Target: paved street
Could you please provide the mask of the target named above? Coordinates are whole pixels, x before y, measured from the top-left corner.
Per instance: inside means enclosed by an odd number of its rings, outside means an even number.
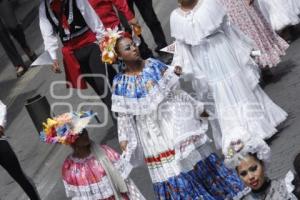
[[[4,101],[8,106],[8,123],[6,134],[17,155],[25,172],[35,182],[43,200],[62,200],[66,199],[63,186],[60,177],[61,166],[64,159],[70,151],[69,147],[65,146],[46,145],[39,142],[38,135],[24,107],[24,100],[37,94],[45,95],[51,103],[57,102],[62,103],[56,108],[60,113],[68,108],[62,104],[68,101],[72,103],[73,107],[77,108],[83,101],[87,102],[91,105],[99,100],[93,99],[81,100],[75,90],[70,99],[64,100],[55,100],[50,93],[50,85],[52,81],[64,80],[64,74],[56,74],[52,73],[49,66],[39,67],[32,68],[24,77],[17,79],[15,73],[14,68],[5,54],[1,46],[0,49],[0,99]],[[280,127],[281,131],[270,141],[273,155],[270,173],[270,177],[278,177],[284,175],[291,167],[291,163],[294,157],[300,150],[300,38],[292,43],[282,61],[274,71],[275,76],[273,82],[269,83],[264,89],[272,99],[289,113],[289,119]],[[26,197],[20,188],[1,167],[0,169],[0,200],[24,200]],[[164,1],[154,0],[153,3],[160,19],[169,43],[171,42],[169,27],[169,14],[177,5],[177,1]],[[145,167],[141,167],[132,173],[132,177],[144,195],[150,200],[154,199],[149,175]],[[29,15],[34,18],[33,22],[26,25],[26,34],[30,45],[40,54],[43,50],[42,41],[38,26],[38,18],[32,13]],[[115,148],[118,148],[115,132],[111,127],[111,122],[107,126],[95,129],[90,132],[91,137],[98,142],[106,143]],[[143,34],[151,49],[155,48],[154,42],[148,28],[143,26]],[[65,96],[70,92],[61,84],[54,87],[54,91],[55,95]],[[90,89],[83,92],[88,95],[94,95],[93,91]],[[19,18],[23,19],[26,13],[21,13]],[[35,6],[39,0],[30,2]],[[100,113],[102,112],[99,108],[92,108]],[[103,120],[104,116],[99,117]],[[27,59],[25,55],[23,57]]]

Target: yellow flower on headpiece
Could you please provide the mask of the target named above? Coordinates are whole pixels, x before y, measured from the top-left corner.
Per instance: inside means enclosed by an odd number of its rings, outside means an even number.
[[[117,58],[117,55],[115,51],[115,46],[118,38],[122,37],[121,36],[122,31],[118,31],[118,29],[117,27],[113,29],[109,28],[107,29],[105,34],[104,35],[104,39],[102,40],[100,44],[100,48],[102,52],[102,60],[103,62],[111,64],[115,62]]]
[[[48,118],[45,124],[44,122],[43,125],[45,133],[50,133],[53,127],[57,126],[58,124],[59,123],[55,120],[50,118]]]

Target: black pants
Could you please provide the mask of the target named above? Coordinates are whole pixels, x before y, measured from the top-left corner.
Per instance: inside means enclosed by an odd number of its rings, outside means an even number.
[[[14,152],[9,144],[6,140],[0,140],[0,164],[12,177],[23,189],[31,200],[40,200],[39,196],[34,187],[30,182],[25,175],[22,170],[19,162]]]
[[[20,24],[19,23],[14,11],[12,4],[9,0],[1,0],[0,3],[0,17],[3,21],[3,22],[8,29],[12,35],[24,50],[29,50],[29,47],[26,40],[24,32]]]
[[[20,54],[18,52],[12,40],[6,27],[0,19],[0,41],[7,55],[15,67],[16,66],[23,66],[25,65]]]
[[[154,38],[156,45],[157,45],[156,50],[157,51],[162,48],[166,46],[167,46],[167,44],[165,36],[163,30],[154,10],[152,3],[152,0],[128,0],[128,4],[131,10],[134,12],[134,4],[136,5],[142,17],[149,28]]]
[[[106,76],[106,69],[105,64],[101,62],[101,52],[98,45],[93,43],[75,51],[74,53],[77,59],[79,60],[81,71],[84,74],[96,74],[94,75],[101,74],[105,76]],[[111,92],[110,88],[105,88],[109,85],[106,83],[109,83],[111,87],[113,79],[116,74],[116,72],[111,65],[107,65],[107,68],[108,76],[106,80],[102,78],[98,78],[88,77],[84,79],[91,85],[91,86],[98,95],[101,96],[101,100],[105,103],[108,108],[109,112],[111,109]],[[107,91],[106,95],[102,97],[103,93],[107,89]]]

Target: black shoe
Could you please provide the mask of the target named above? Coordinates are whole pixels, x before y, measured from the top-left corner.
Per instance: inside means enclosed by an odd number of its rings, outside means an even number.
[[[274,75],[270,69],[268,68],[264,68],[266,69],[262,69],[261,75],[262,73],[262,79],[265,84],[269,83],[273,80],[274,76]]]

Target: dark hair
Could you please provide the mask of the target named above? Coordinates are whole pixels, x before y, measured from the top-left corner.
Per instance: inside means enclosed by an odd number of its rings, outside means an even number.
[[[115,45],[114,49],[117,54],[119,54],[118,45],[121,40],[125,38],[123,36],[119,38],[118,38]]]
[[[119,53],[117,47],[119,43],[122,39],[127,38],[132,39],[130,33],[126,32],[124,32],[121,34],[122,36],[118,38],[116,42],[115,47],[114,49],[117,54]]]
[[[194,4],[197,0],[178,0],[178,4],[179,3],[183,6],[190,6]]]
[[[81,132],[81,134],[87,134],[88,132],[86,128],[83,128]]]

